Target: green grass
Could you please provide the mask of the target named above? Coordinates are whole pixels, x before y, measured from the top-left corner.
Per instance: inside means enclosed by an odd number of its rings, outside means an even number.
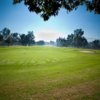
[[[0,47],[0,100],[99,100],[100,98],[100,51],[98,50],[90,50],[94,53],[87,53],[79,52],[84,49],[70,48],[49,47],[40,47],[36,46],[32,47],[17,46],[15,47]]]

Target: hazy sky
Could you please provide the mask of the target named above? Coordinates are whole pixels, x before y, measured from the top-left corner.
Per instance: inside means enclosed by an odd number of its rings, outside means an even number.
[[[64,9],[60,10],[59,15],[55,17],[51,17],[48,21],[45,22],[40,16],[35,14],[36,13],[30,13],[27,7],[22,3],[15,5],[12,4],[12,1],[14,0],[0,0],[0,29],[1,31],[4,27],[8,27],[12,32],[27,33],[27,31],[32,31],[33,29],[36,39],[36,40],[40,40],[44,39],[45,41],[54,40],[60,36],[61,37],[67,37],[67,35],[73,33],[74,30],[78,28],[82,28],[85,32],[85,37],[90,40],[96,39],[100,39],[100,15],[95,15],[97,14],[87,12],[85,7],[80,7],[75,11],[73,11],[67,14],[67,13]]]

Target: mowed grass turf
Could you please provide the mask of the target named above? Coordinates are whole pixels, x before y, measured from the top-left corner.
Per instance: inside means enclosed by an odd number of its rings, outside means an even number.
[[[0,47],[0,100],[100,100],[100,51],[98,50],[88,50],[92,52],[79,52],[81,51],[86,51],[85,49],[69,48],[51,47],[41,46],[42,47],[37,46],[29,47],[15,46],[17,47]]]

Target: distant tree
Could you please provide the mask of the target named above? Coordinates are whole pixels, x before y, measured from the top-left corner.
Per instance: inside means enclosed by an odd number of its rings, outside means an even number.
[[[70,34],[72,35],[68,35],[67,40],[67,45],[69,46],[73,46],[73,42],[74,34]]]
[[[34,41],[35,37],[33,33],[33,31],[29,31],[28,34],[21,34],[20,36],[22,45],[30,45],[35,44],[35,39]]]
[[[75,30],[74,31],[73,44],[74,46],[79,47],[83,47],[87,45],[87,41],[85,37],[83,37],[84,33],[85,32],[81,29],[77,29]]]
[[[56,40],[57,46],[67,46],[67,40],[64,38],[60,38],[60,37]]]
[[[19,33],[15,32],[16,33],[12,33],[13,40],[13,44],[20,44],[20,37]]]
[[[23,34],[20,35],[21,41],[22,46],[23,45],[27,45],[27,35]]]
[[[6,41],[6,39],[10,34],[10,29],[9,28],[5,28],[1,31],[2,33],[4,41],[5,39]]]
[[[87,47],[88,46],[88,42],[86,38],[84,37],[82,37],[81,42],[82,42],[81,45],[83,47]]]
[[[51,45],[55,45],[55,42],[54,41],[50,41],[49,45],[50,44]]]
[[[41,40],[39,41],[37,41],[36,44],[39,45],[45,45],[45,41]]]
[[[1,32],[2,34],[4,43],[7,43],[9,46],[12,42],[12,36],[10,32],[10,29],[8,28],[4,28]]]
[[[99,49],[100,49],[100,40],[95,40],[91,42],[91,44],[92,48]]]
[[[27,35],[27,39],[28,45],[36,44],[35,43],[35,39],[34,41],[35,37],[33,33],[33,31],[29,31]]]
[[[72,34],[68,35],[67,39],[63,38],[59,38],[56,40],[57,46],[68,46],[81,47],[86,47],[88,43],[87,39],[83,36],[84,32],[84,31],[81,30],[83,29],[76,29],[75,31],[74,29],[74,34]]]
[[[0,34],[0,45],[4,44],[3,43],[3,36],[4,35]]]
[[[4,35],[0,34],[0,42],[3,41],[3,36]]]
[[[69,12],[73,10],[78,8],[78,6],[83,5],[85,5],[87,9],[87,11],[92,11],[96,13],[96,14],[100,14],[100,0],[13,0],[13,2],[14,4],[19,3],[22,1],[24,1],[24,4],[28,6],[29,11],[34,12],[37,14],[39,14],[44,18],[42,19],[47,20],[51,17],[49,16],[54,16],[58,15],[59,10],[62,8],[66,9],[68,13]]]
[[[13,44],[13,38],[11,34],[9,34],[6,39],[5,41],[8,45],[8,46]]]
[[[5,28],[0,31],[0,45],[8,45],[6,44],[11,45],[22,45],[20,44],[25,45],[30,45],[35,44],[35,37],[33,33],[33,31],[30,31],[26,34],[20,34],[16,32],[15,33],[11,33],[10,29],[5,27]]]

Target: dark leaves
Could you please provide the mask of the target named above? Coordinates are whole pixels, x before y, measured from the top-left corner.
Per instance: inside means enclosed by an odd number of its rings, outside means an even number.
[[[41,13],[40,14],[41,16],[45,21],[49,19],[51,17],[49,16],[54,16],[58,15],[58,13],[60,9],[61,8],[63,7],[64,8],[69,12],[73,10],[74,9],[78,8],[79,5],[83,5],[84,4],[87,8],[88,11],[93,11],[98,14],[100,14],[100,0],[13,0],[13,2],[14,4],[19,3],[22,1],[24,1],[24,4],[28,6],[29,11],[34,12],[37,14]]]
[[[50,16],[49,16],[46,14],[42,14],[41,17],[43,17],[44,21],[48,20]]]

